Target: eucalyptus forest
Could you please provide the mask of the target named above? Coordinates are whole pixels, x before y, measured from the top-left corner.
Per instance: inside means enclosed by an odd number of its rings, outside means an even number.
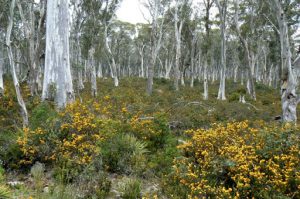
[[[300,198],[300,131],[298,122],[300,95],[299,85],[300,73],[300,0],[294,0],[0,0],[0,199],[79,199],[83,198],[162,199],[200,199],[229,198],[295,199]],[[129,2],[138,4],[142,16],[141,22],[135,23],[121,19],[117,13]],[[125,15],[137,14],[138,10],[128,7]]]

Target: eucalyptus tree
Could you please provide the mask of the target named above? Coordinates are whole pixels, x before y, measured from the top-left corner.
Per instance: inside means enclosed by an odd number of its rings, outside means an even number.
[[[205,31],[205,35],[203,41],[203,47],[204,45],[203,52],[205,61],[204,62],[203,81],[204,92],[203,95],[203,99],[206,100],[208,99],[208,79],[207,75],[208,69],[207,69],[209,64],[211,64],[210,61],[211,60],[210,57],[212,57],[211,48],[211,36],[210,38],[211,27],[212,21],[210,17],[211,15],[211,10],[213,6],[213,0],[203,0],[203,2],[205,10],[205,15],[203,21],[204,21]]]
[[[150,21],[151,27],[151,59],[148,68],[147,92],[150,96],[152,94],[153,88],[153,81],[155,65],[157,60],[157,57],[161,47],[161,43],[163,34],[164,22],[164,16],[166,8],[168,1],[160,0],[146,0],[146,2],[144,2],[144,5],[148,10],[150,14],[151,18],[151,23]]]
[[[254,47],[258,38],[259,33],[255,31],[260,27],[255,26],[255,20],[256,22],[260,19],[254,17],[257,15],[258,6],[254,0],[246,0],[247,5],[246,6],[249,11],[249,17],[246,18],[243,29],[247,31],[242,31],[240,27],[239,12],[239,10],[241,10],[240,4],[240,0],[235,0],[235,18],[234,16],[235,27],[237,34],[242,44],[245,51],[246,57],[248,64],[248,81],[247,85],[248,91],[252,99],[256,100],[256,95],[253,76],[254,76],[254,70],[258,54],[255,51],[255,47]],[[250,27],[245,27],[245,26],[249,26]]]
[[[151,30],[148,24],[136,24],[136,27],[137,35],[134,39],[134,43],[138,52],[140,58],[140,62],[139,77],[143,77],[141,78],[147,77],[147,68],[147,64],[145,64],[146,53],[148,50],[150,46],[150,39]]]
[[[225,91],[226,70],[226,34],[227,18],[228,6],[229,0],[214,0],[214,1],[216,4],[219,12],[220,24],[221,36],[220,34],[221,40],[221,65],[220,84],[218,94],[218,99],[222,100],[226,100]]]
[[[41,73],[41,67],[40,58],[44,52],[43,51],[42,47],[44,47],[42,39],[45,33],[44,29],[45,13],[45,4],[46,4],[45,0],[41,0],[37,2],[32,0],[24,2],[21,1],[17,1],[17,5],[22,24],[24,34],[27,45],[26,46],[25,52],[28,53],[29,75],[28,79],[30,90],[32,95],[38,94],[38,90],[41,90],[41,81],[39,73]]]
[[[4,91],[4,87],[3,76],[4,59],[3,55],[2,48],[0,48],[0,96],[3,95]]]
[[[73,101],[74,99],[73,85],[72,81],[70,64],[69,43],[69,0],[52,0],[47,2],[46,41],[46,48],[45,69],[43,86],[42,99],[54,99],[58,106],[59,107],[63,107],[69,102]]]
[[[16,0],[12,0],[10,6],[10,10],[8,18],[8,22],[6,36],[6,45],[9,61],[11,68],[11,73],[13,78],[14,86],[16,91],[17,97],[18,102],[21,108],[23,121],[23,125],[26,126],[28,125],[28,115],[26,107],[26,105],[21,94],[21,90],[18,78],[16,72],[15,63],[13,55],[11,43],[12,43],[11,38],[12,31],[14,23],[14,13],[16,2]]]
[[[279,34],[280,38],[281,50],[281,71],[282,78],[281,89],[282,115],[282,120],[285,122],[297,122],[297,113],[296,115],[297,104],[299,103],[300,99],[296,92],[297,84],[297,75],[296,71],[292,66],[292,56],[288,21],[287,14],[291,5],[295,5],[295,1],[284,2],[276,0],[270,0],[270,4],[276,17],[278,26],[279,27],[277,30]],[[300,8],[298,4],[296,4],[296,8]]]
[[[176,0],[175,3],[174,19],[175,33],[176,49],[175,68],[175,83],[174,81],[175,88],[178,92],[179,88],[179,86],[178,84],[180,77],[180,70],[179,68],[181,56],[181,34],[184,21],[183,19],[179,19],[178,14],[179,11],[181,14],[183,7],[183,1],[179,2],[179,0]]]
[[[72,47],[71,48],[71,63],[73,71],[73,80],[77,80],[77,88],[79,91],[83,89],[84,89],[83,76],[83,71],[84,67],[83,56],[82,43],[83,37],[82,39],[83,33],[83,25],[86,20],[84,15],[83,2],[79,0],[72,0],[71,4],[73,11],[71,17],[72,15],[72,20],[73,22],[71,27],[70,42]]]

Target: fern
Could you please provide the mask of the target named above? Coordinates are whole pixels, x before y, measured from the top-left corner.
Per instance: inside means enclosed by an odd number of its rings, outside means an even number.
[[[0,185],[0,199],[10,199],[11,198],[11,194],[9,190],[6,186],[2,185]]]

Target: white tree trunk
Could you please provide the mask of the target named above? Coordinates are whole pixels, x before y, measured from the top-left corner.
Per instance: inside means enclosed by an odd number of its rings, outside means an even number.
[[[220,0],[215,0],[215,2],[217,5],[219,11],[221,23],[220,25],[221,33],[221,67],[220,84],[218,94],[218,99],[221,100],[226,100],[225,91],[226,70],[226,24],[227,6],[227,0],[223,0],[222,6],[219,1]]]
[[[100,63],[99,63],[97,72],[97,76],[98,78],[102,78],[103,76],[102,64]]]
[[[270,68],[268,79],[268,84],[271,88],[272,85],[273,79],[273,63]]]
[[[277,19],[279,25],[279,29],[281,46],[282,73],[281,97],[282,107],[282,122],[297,122],[297,115],[296,111],[298,102],[299,102],[299,98],[296,93],[297,81],[294,72],[292,68],[291,57],[291,51],[289,39],[288,29],[288,25],[286,20],[286,16],[283,9],[280,1],[276,0],[272,0],[272,5],[276,13]]]
[[[161,46],[161,42],[163,34],[163,28],[164,20],[164,16],[158,25],[159,19],[159,14],[161,3],[159,0],[154,0],[153,3],[152,21],[151,34],[152,43],[151,48],[151,58],[150,65],[146,66],[148,67],[147,71],[147,94],[151,96],[153,89],[153,82],[154,72],[157,56],[160,50]]]
[[[237,63],[234,69],[234,83],[237,83],[238,69],[238,65]]]
[[[203,77],[204,90],[203,97],[204,100],[208,100],[208,86],[207,71],[207,60],[204,66]]]
[[[97,95],[97,87],[96,70],[94,58],[95,49],[92,47],[89,51],[89,66],[91,77],[91,92],[93,97],[96,97]]]
[[[139,76],[142,78],[146,77],[145,76],[144,67],[144,51],[145,45],[141,45],[143,46],[138,49],[139,51],[139,52],[141,59],[141,72]]]
[[[46,51],[45,70],[43,88],[42,99],[44,100],[53,97],[51,93],[51,88],[55,90],[55,100],[58,106],[59,107],[63,107],[69,102],[74,101],[74,96],[70,65],[69,44],[69,0],[52,0],[47,2],[47,11],[46,34]]]
[[[185,86],[184,72],[180,72],[180,74],[181,86]]]
[[[80,90],[84,89],[84,87],[82,75],[82,69],[78,69],[77,74],[78,72],[78,89]]]
[[[3,65],[4,61],[3,63],[3,57],[2,50],[0,47],[0,96],[4,93],[4,89],[3,74]]]
[[[108,29],[108,25],[106,25],[105,30],[105,44],[108,52],[110,56],[112,61],[111,66],[111,73],[114,80],[114,86],[117,87],[119,86],[119,83],[117,71],[117,67],[113,54],[109,45],[108,38],[108,32],[107,34]]]
[[[178,14],[178,1],[176,1],[175,8],[174,22],[175,28],[176,49],[175,67],[175,83],[174,81],[175,90],[178,91],[179,89],[179,80],[181,77],[181,85],[184,85],[183,75],[180,72],[180,67],[181,51],[181,34],[183,25],[183,21],[181,20],[179,21]],[[178,22],[179,23],[179,27],[178,24]]]
[[[13,26],[14,11],[15,5],[15,0],[12,0],[11,3],[9,19],[9,22],[6,35],[6,43],[9,61],[11,66],[11,71],[15,88],[17,96],[17,99],[22,111],[23,125],[23,126],[27,126],[28,124],[28,115],[26,107],[26,105],[21,94],[20,87],[16,72],[15,68],[15,64],[13,59],[13,55],[11,45],[11,34]]]

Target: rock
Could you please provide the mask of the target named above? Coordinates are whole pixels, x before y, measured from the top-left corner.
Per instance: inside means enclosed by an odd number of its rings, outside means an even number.
[[[43,192],[45,193],[49,193],[49,187],[44,187]]]
[[[24,182],[18,181],[10,181],[6,183],[8,184],[8,185],[12,187],[16,187],[19,186],[24,185]]]

